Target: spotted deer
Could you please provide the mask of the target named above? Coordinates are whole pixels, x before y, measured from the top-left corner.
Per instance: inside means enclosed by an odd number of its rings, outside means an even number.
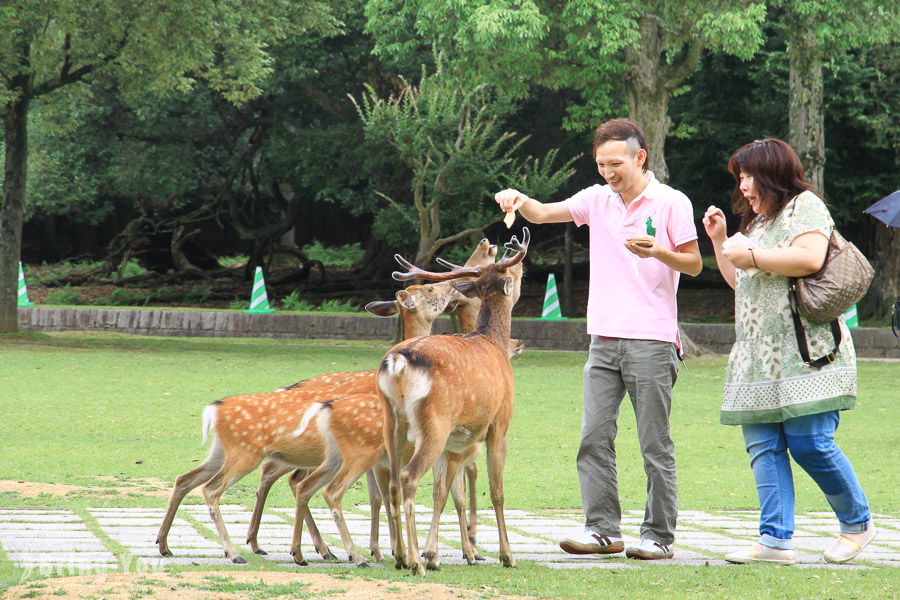
[[[298,435],[304,433],[312,419],[316,418],[319,431],[327,441],[328,458],[297,485],[295,492],[297,503],[295,533],[292,548],[299,549],[303,523],[299,517],[308,511],[308,502],[317,491],[327,484],[322,496],[338,521],[342,495],[363,473],[374,473],[381,489],[386,491],[390,470],[383,442],[383,412],[380,403],[371,403],[369,394],[361,394],[357,397],[315,404],[307,410],[297,431]],[[465,514],[465,496],[461,476],[449,482],[460,526],[461,541],[464,556],[470,563],[476,560],[484,560],[475,550],[474,528],[467,528],[468,520]],[[443,462],[435,467],[435,480],[442,480],[457,472],[461,466],[470,465],[480,450],[480,444],[474,444],[463,453],[447,452],[447,463],[453,467],[447,471]],[[386,504],[391,532],[392,543],[400,534],[393,521],[390,509]],[[435,502],[446,502],[446,490],[440,498],[441,485],[435,485]],[[509,343],[508,339],[507,349],[511,357],[521,342]],[[408,460],[413,449],[409,446],[404,458]],[[474,491],[474,478],[469,490]],[[352,544],[350,540],[344,540],[345,545]],[[471,512],[475,513],[475,507],[471,505]],[[432,336],[439,339],[447,336]]]
[[[509,546],[504,516],[502,474],[506,456],[506,436],[513,412],[514,382],[508,354],[512,308],[520,295],[523,259],[531,238],[526,227],[521,244],[514,236],[499,262],[479,267],[461,267],[438,260],[452,271],[441,273],[426,272],[406,262],[408,273],[394,272],[394,278],[400,280],[419,278],[435,281],[447,281],[470,277],[476,279],[454,284],[457,289],[468,296],[477,295],[482,301],[476,332],[460,336],[434,336],[417,338],[399,343],[386,353],[377,371],[377,388],[384,412],[383,432],[390,465],[390,509],[395,531],[400,532],[400,508],[401,498],[406,519],[407,547],[405,551],[401,534],[392,541],[396,568],[409,567],[413,574],[425,575],[425,568],[438,570],[437,537],[439,517],[446,503],[447,483],[454,480],[460,464],[450,459],[450,452],[464,457],[481,443],[485,443],[490,494],[496,517],[500,541],[499,558],[505,567],[515,567],[515,562]],[[415,521],[415,494],[420,478],[435,465],[447,473],[445,477],[435,476],[434,514],[424,553],[425,566],[420,559]],[[412,456],[401,472],[401,462],[408,442],[415,444]]]
[[[355,393],[361,381],[368,377],[367,390],[374,400],[374,370],[368,376],[356,378],[342,377],[336,384],[301,386],[268,394],[258,394],[228,398],[215,402],[204,410],[203,427],[204,441],[208,433],[214,433],[214,441],[208,457],[204,463],[177,478],[169,502],[168,508],[157,537],[160,553],[165,556],[172,556],[167,544],[167,536],[178,507],[186,494],[200,485],[227,556],[237,563],[245,562],[231,542],[218,510],[218,501],[224,490],[257,467],[265,457],[271,458],[268,474],[262,478],[258,495],[258,509],[251,524],[252,549],[260,551],[255,541],[265,494],[276,478],[296,468],[315,469],[325,458],[322,437],[314,430],[303,436],[288,435],[310,404]],[[454,295],[448,285],[440,283],[412,287],[399,294],[408,309],[404,314],[418,314],[410,322],[415,323],[431,312],[431,321],[444,311]],[[326,559],[334,557],[319,535],[308,512],[298,519],[306,521],[313,533],[315,548]],[[475,252],[493,258],[497,250],[484,241]],[[373,524],[374,540],[370,544],[376,559],[380,559],[377,541],[377,527]],[[365,564],[360,555],[347,549],[355,563]],[[305,564],[297,547],[295,559],[299,564]],[[409,331],[418,332],[418,325],[409,325]],[[345,526],[341,537],[349,541]]]
[[[383,489],[386,496],[389,473],[386,462],[376,466],[377,458],[383,455],[383,445],[380,441],[376,446],[355,448],[349,461],[338,455],[323,462],[314,479],[307,482],[304,488],[308,493],[307,500],[302,502],[301,515],[304,511],[309,497],[340,473],[340,477],[325,491],[325,497],[336,519],[344,517],[335,512],[345,491],[362,473],[366,473],[371,505],[370,550],[377,560],[382,560],[378,544],[378,521],[381,499],[378,489]],[[471,306],[480,307],[480,300],[455,293],[451,281],[412,287],[397,292],[395,301],[370,302],[365,309],[380,316],[400,315],[404,337],[408,339],[430,333],[431,325],[438,315],[454,309],[459,313],[465,308],[471,316]],[[342,392],[352,389],[353,393],[362,395],[375,393],[375,370],[351,372],[330,373],[299,382],[285,389],[294,389],[342,385]],[[248,532],[248,543],[255,552],[264,553],[258,546],[257,537],[265,498],[273,482],[291,470],[291,466],[270,462],[264,465],[256,501]],[[357,400],[362,404],[350,413],[338,409],[334,419],[342,425],[353,420],[358,430],[363,430],[375,422],[380,432],[382,418],[380,404],[376,406],[376,414],[372,415],[361,395]],[[498,250],[485,239],[481,241],[465,266],[478,266],[492,263]],[[475,474],[474,463],[470,462],[470,515],[476,515]],[[291,475],[290,483],[296,497],[300,482],[311,473],[297,470]],[[521,353],[523,344],[518,340],[510,340],[510,355]],[[470,544],[475,545],[474,518],[470,523],[468,534]],[[315,544],[317,532],[311,519],[305,519]],[[463,488],[454,488],[454,500],[463,499],[465,492]],[[460,316],[464,326],[471,326],[471,317]],[[329,407],[342,408],[342,402],[328,402]],[[293,545],[298,553],[300,545],[298,538]],[[484,560],[479,554],[475,553],[476,560]],[[331,445],[334,450],[341,447],[335,443]],[[353,541],[344,540],[345,547]],[[447,296],[453,298],[448,306]],[[296,533],[302,535],[302,526]]]

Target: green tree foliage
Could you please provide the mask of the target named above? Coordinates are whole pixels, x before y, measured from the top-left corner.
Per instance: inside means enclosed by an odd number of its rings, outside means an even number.
[[[580,91],[586,104],[572,111],[570,126],[597,122],[606,117],[614,106],[609,100],[612,87],[623,81],[629,117],[643,128],[647,136],[650,167],[663,182],[669,178],[664,155],[664,142],[671,129],[668,107],[669,98],[679,92],[684,80],[693,73],[703,49],[712,49],[745,59],[751,57],[762,42],[760,24],[766,15],[763,3],[744,1],[699,0],[676,3],[661,1],[631,1],[612,3],[581,1],[565,3],[558,22],[564,42],[558,55],[563,65],[564,81]]]
[[[435,54],[441,56],[441,68],[449,75],[456,77],[464,85],[474,86],[487,81],[503,93],[522,97],[527,95],[530,81],[542,70],[541,42],[547,34],[548,20],[538,4],[530,0],[370,0],[366,3],[367,31],[375,41],[374,53],[392,70],[412,76],[416,76],[421,64],[428,63]]]
[[[400,94],[386,99],[377,97],[370,91],[362,96],[357,106],[370,152],[369,172],[379,178],[371,184],[386,204],[375,215],[374,233],[395,245],[402,245],[406,240],[418,238],[415,264],[427,264],[441,247],[458,240],[481,234],[485,227],[498,222],[501,216],[489,200],[500,188],[514,186],[536,195],[549,196],[572,174],[570,160],[557,170],[552,170],[556,152],[551,149],[543,158],[521,157],[520,148],[523,140],[515,140],[515,134],[504,130],[504,119],[514,107],[496,96],[488,86],[469,87],[439,72],[422,78],[419,85],[406,87]],[[398,173],[391,166],[405,165],[405,170]]]
[[[896,41],[900,35],[900,4],[895,0],[775,0],[772,4],[777,8],[777,21],[782,28],[786,39],[789,68],[789,131],[788,142],[798,153],[808,176],[818,190],[824,191],[825,142],[823,84],[823,68],[834,61],[839,61],[846,52],[853,49],[874,47]]]
[[[17,331],[16,283],[26,191],[28,152],[28,118],[32,102],[63,87],[84,82],[100,74],[108,74],[121,83],[123,96],[137,102],[144,94],[164,96],[173,91],[190,90],[200,79],[231,102],[241,103],[259,95],[261,82],[271,73],[271,62],[265,47],[271,41],[301,33],[305,28],[332,29],[336,27],[325,5],[315,0],[299,3],[288,0],[192,0],[152,3],[124,0],[68,0],[50,3],[15,0],[0,7],[0,114],[4,127],[4,180],[2,204],[0,208],[0,331]]]
[[[823,114],[828,133],[824,174],[829,184],[825,196],[838,227],[866,253],[876,266],[876,278],[859,310],[865,318],[887,315],[898,285],[900,255],[895,248],[895,233],[861,211],[900,186],[900,104],[896,92],[900,83],[900,62],[892,48],[883,45],[849,51],[833,59],[823,74]],[[770,21],[765,48],[745,64],[730,56],[707,52],[689,83],[692,91],[672,100],[673,118],[691,125],[694,133],[684,138],[671,140],[669,154],[675,186],[685,191],[700,210],[711,204],[727,207],[735,182],[725,168],[729,155],[745,143],[764,137],[789,138],[788,95],[789,66],[783,30]]]

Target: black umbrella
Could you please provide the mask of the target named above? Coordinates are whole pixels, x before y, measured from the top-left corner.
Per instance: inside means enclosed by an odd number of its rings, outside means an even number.
[[[863,211],[865,213],[870,215],[883,222],[888,226],[900,228],[900,190],[898,190],[880,200]]]

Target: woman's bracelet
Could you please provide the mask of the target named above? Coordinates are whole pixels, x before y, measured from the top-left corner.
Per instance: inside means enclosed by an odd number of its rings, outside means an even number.
[[[759,268],[759,266],[756,260],[755,255],[753,251],[753,248],[749,248],[749,253],[750,251],[752,261],[755,268]]]

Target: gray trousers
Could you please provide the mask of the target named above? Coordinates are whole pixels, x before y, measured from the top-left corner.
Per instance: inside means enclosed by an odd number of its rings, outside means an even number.
[[[584,413],[577,467],[587,527],[605,536],[621,537],[621,511],[617,483],[615,443],[619,408],[627,390],[635,412],[638,437],[648,483],[644,520],[640,529],[641,536],[666,545],[673,544],[678,508],[674,444],[670,436],[669,417],[671,409],[671,393],[678,374],[678,363],[674,344],[660,341],[611,338],[592,336],[588,359],[584,369]]]

